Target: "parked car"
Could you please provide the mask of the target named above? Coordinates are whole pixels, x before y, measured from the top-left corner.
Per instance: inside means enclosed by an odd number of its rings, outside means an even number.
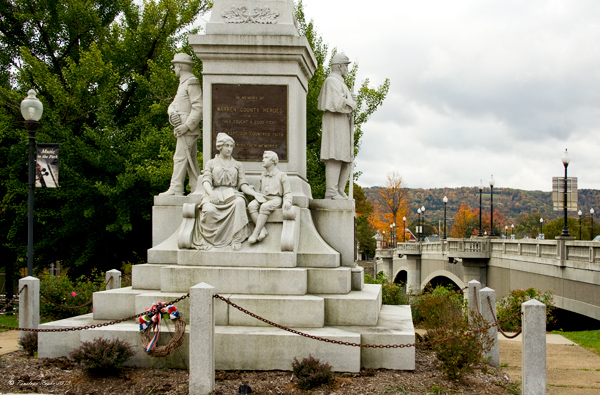
[[[596,236],[595,236],[592,241],[599,242],[600,242],[600,235]]]

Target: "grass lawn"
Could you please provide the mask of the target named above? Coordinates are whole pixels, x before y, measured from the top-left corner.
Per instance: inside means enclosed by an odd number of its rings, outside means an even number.
[[[557,334],[561,335],[570,340],[585,348],[590,350],[600,356],[600,330],[591,330],[589,331],[563,332],[564,331],[552,331],[551,333]]]
[[[14,314],[16,315],[0,315],[0,325],[15,327],[18,327],[18,315]],[[0,332],[8,331],[9,329],[0,328]]]

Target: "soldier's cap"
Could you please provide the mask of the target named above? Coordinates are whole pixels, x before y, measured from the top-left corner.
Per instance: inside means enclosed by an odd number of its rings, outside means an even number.
[[[333,57],[331,61],[331,65],[342,64],[349,64],[351,63],[348,57],[343,53],[336,53]]]
[[[174,58],[171,62],[172,64],[179,63],[185,64],[194,65],[194,63],[191,56],[187,54],[183,53],[175,53]]]

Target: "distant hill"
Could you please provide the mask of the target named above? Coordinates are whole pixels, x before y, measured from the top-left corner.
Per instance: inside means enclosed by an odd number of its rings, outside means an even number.
[[[416,209],[425,205],[426,211],[426,217],[428,221],[443,220],[444,205],[442,200],[444,196],[448,196],[447,217],[449,221],[455,217],[462,203],[466,203],[473,209],[479,209],[479,191],[477,187],[463,187],[459,188],[437,188],[433,189],[409,188],[409,204],[411,220],[417,217]],[[550,221],[563,216],[563,211],[553,211],[551,192],[534,191],[505,188],[494,188],[494,212],[496,217],[498,211],[502,213],[509,223],[516,223],[519,216],[529,213],[539,212],[544,219]],[[578,194],[579,209],[584,213],[589,213],[590,208],[594,208],[596,213],[600,213],[600,190],[586,189],[579,189]],[[490,188],[484,188],[482,195],[482,205],[484,214],[490,212]],[[373,201],[381,187],[363,188],[369,200]],[[577,219],[577,214],[569,211],[569,215]]]

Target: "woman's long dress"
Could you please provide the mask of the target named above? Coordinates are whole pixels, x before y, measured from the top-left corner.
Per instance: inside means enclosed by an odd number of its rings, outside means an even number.
[[[240,190],[242,185],[247,184],[244,170],[241,163],[232,158],[229,163],[222,162],[218,155],[207,163],[202,179],[202,183],[209,182],[216,194],[224,200],[217,204],[211,203],[208,194],[204,196],[200,204],[200,209],[197,215],[196,227],[193,242],[194,248],[205,249],[212,247],[222,247],[230,245],[235,241],[241,243],[248,238],[249,234],[246,198]]]

